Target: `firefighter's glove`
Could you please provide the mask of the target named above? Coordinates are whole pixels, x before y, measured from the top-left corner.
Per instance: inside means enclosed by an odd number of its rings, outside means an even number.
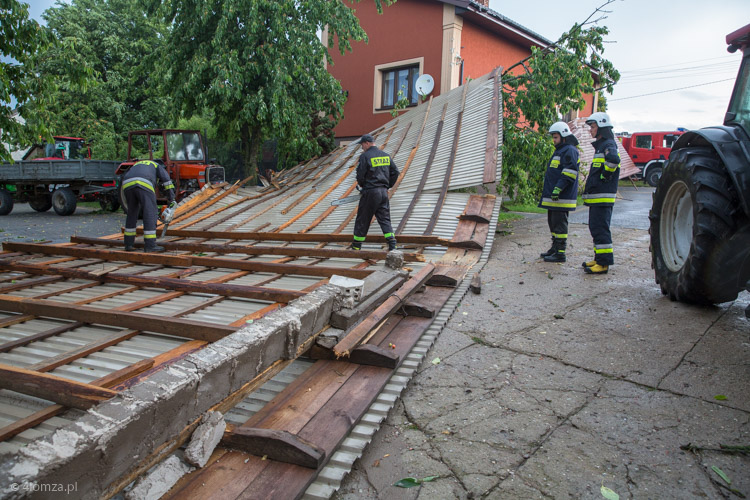
[[[560,196],[561,188],[559,187],[555,187],[552,192],[551,197],[552,200],[554,201],[558,201]]]
[[[169,207],[169,208],[173,209],[177,206],[177,202],[174,200],[170,202]]]

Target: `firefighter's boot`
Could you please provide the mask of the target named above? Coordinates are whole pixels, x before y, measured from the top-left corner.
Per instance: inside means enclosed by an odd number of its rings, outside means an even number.
[[[551,246],[546,252],[540,253],[540,258],[544,258],[548,256],[553,255],[555,252],[555,247],[554,245],[555,239],[553,236],[552,240],[552,244]]]
[[[552,245],[553,253],[543,258],[544,262],[555,262],[559,263],[566,262],[566,252],[567,240],[563,238],[555,238]]]
[[[145,238],[144,252],[149,253],[153,253],[164,252],[165,248],[156,244],[156,238]]]
[[[585,267],[584,269],[585,273],[590,274],[607,274],[608,272],[608,265],[603,265],[595,264],[594,266],[590,267]]]
[[[388,252],[393,251],[397,249],[397,243],[395,237],[390,237],[386,239],[386,241],[388,245]]]
[[[582,267],[584,268],[588,268],[592,267],[596,265],[596,261],[594,260],[590,261],[587,261],[582,263]]]
[[[125,251],[130,252],[135,251],[134,242],[135,244],[135,236],[129,235],[125,235],[124,238]]]

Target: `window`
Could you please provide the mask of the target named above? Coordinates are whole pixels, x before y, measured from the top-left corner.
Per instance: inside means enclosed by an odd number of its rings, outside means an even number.
[[[636,136],[635,143],[636,148],[648,149],[652,149],[652,139],[651,135],[643,135],[639,136]]]
[[[200,160],[204,159],[199,136],[197,133],[168,133],[166,138],[169,156],[172,161]]]
[[[667,134],[664,136],[663,143],[663,147],[668,148],[672,148],[673,145],[680,136],[681,135],[675,134]]]
[[[409,106],[418,104],[418,95],[414,87],[419,74],[419,64],[403,67],[381,70],[382,78],[382,84],[381,109],[391,109],[400,99],[405,97],[409,102]]]

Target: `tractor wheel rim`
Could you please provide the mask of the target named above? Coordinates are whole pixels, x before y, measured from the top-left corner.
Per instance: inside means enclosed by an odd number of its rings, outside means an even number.
[[[664,262],[670,271],[679,272],[687,260],[692,242],[694,221],[692,197],[686,184],[679,180],[671,186],[665,198],[660,219],[661,251]]]

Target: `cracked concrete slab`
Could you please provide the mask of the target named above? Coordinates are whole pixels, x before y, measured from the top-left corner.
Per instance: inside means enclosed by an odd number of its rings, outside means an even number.
[[[720,444],[750,446],[750,321],[743,315],[750,296],[744,291],[736,302],[705,308],[668,301],[653,281],[647,230],[613,227],[616,264],[607,276],[585,276],[579,264],[591,258],[591,239],[585,224],[570,224],[567,264],[545,264],[537,257],[550,243],[545,219],[533,218],[515,222],[513,228],[498,236],[487,264],[482,271],[483,293],[464,297],[397,405],[334,498],[467,498],[516,499],[601,498],[602,484],[617,492],[621,498],[731,498],[712,465],[727,473],[737,491],[750,495],[750,457],[717,451]],[[405,491],[389,486],[405,476],[421,477],[439,474],[442,478]],[[690,443],[707,449],[693,453],[679,448]]]

